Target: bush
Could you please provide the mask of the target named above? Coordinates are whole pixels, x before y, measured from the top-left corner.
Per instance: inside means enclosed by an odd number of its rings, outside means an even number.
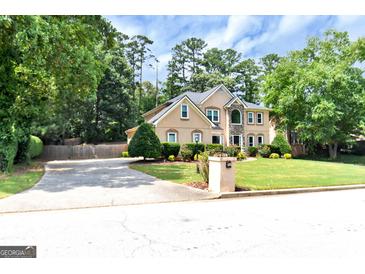
[[[206,151],[213,151],[218,152],[223,151],[223,145],[221,144],[207,144],[205,148]]]
[[[285,159],[292,159],[292,154],[288,153],[285,153],[284,156]]]
[[[31,135],[30,137],[29,148],[29,154],[30,158],[33,158],[41,155],[43,151],[43,143],[41,139],[36,136]]]
[[[199,158],[199,154],[195,154],[194,157],[194,161],[197,161]]]
[[[180,149],[180,144],[176,143],[165,142],[160,144],[163,146],[161,148],[163,157],[166,159],[168,159],[169,156],[172,155],[176,157],[178,156]]]
[[[18,147],[16,139],[10,138],[2,138],[4,139],[0,141],[0,172],[5,172],[10,173],[13,169],[14,159],[16,155],[17,151],[17,147]]]
[[[245,153],[243,152],[239,152],[237,155],[237,160],[243,160],[247,159],[247,157]]]
[[[276,145],[271,145],[273,144],[269,145],[268,145],[270,149],[271,153],[275,153],[280,154],[280,148]]]
[[[271,159],[279,159],[280,158],[279,154],[275,153],[271,153],[269,157]]]
[[[182,146],[184,146],[192,151],[193,155],[192,157],[196,154],[200,154],[198,153],[206,151],[205,150],[205,145],[201,143],[187,143]]]
[[[183,157],[184,162],[185,161],[190,161],[192,159],[193,155],[194,155],[192,150],[187,147],[188,146],[183,145],[183,146],[180,152],[182,157]]]
[[[208,159],[209,155],[208,152],[203,152],[199,154],[198,158],[199,162],[198,166],[199,172],[202,177],[204,181],[204,182],[208,182],[209,178],[209,163]]]
[[[121,156],[124,157],[129,157],[129,155],[128,151],[123,151],[125,152],[122,152]]]
[[[271,150],[269,146],[265,145],[261,146],[259,149],[258,147],[258,151],[259,155],[265,158],[268,158],[270,156],[271,152]]]
[[[175,161],[175,156],[174,155],[170,155],[169,157],[168,155],[168,161],[172,161],[171,162]]]
[[[232,145],[234,146],[230,146],[226,147],[226,152],[229,157],[237,157],[238,154],[241,150],[240,146],[238,146]]]
[[[135,134],[131,140],[128,147],[128,152],[131,157],[138,157],[142,156],[144,159],[149,158],[157,158],[161,156],[161,144],[159,139],[156,135],[151,125],[146,123],[142,123],[138,128]]]
[[[249,147],[248,148],[248,152],[249,156],[254,157],[256,156],[258,151],[257,147],[253,146]]]
[[[291,147],[286,139],[283,134],[279,132],[276,136],[272,142],[272,146],[276,146],[279,148],[281,156],[282,155],[286,153],[291,153],[292,151]]]

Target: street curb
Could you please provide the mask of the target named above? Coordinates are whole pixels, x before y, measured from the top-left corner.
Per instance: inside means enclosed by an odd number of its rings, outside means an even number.
[[[259,196],[272,195],[294,194],[307,193],[315,192],[334,191],[344,190],[359,189],[363,189],[365,188],[365,184],[361,184],[357,185],[334,186],[322,187],[300,188],[290,189],[286,189],[266,190],[250,191],[228,192],[223,192],[221,193],[219,198],[223,199],[226,198],[249,197]]]

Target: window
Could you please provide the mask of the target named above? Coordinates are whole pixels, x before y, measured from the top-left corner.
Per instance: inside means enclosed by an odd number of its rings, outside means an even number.
[[[232,138],[231,142],[234,146],[235,145],[241,146],[241,135],[234,135],[230,138]]]
[[[249,135],[248,138],[248,146],[252,147],[252,146],[256,145],[254,143],[254,136],[253,135]]]
[[[212,138],[212,144],[222,144],[222,136],[217,135],[213,135]]]
[[[248,124],[254,124],[254,113],[252,112],[248,112]]]
[[[188,113],[188,105],[186,104],[182,104],[181,107],[181,118],[183,119],[187,119],[189,118]]]
[[[219,110],[215,109],[207,109],[206,112],[206,114],[209,120],[211,120],[213,122],[219,122]]]
[[[168,132],[167,135],[167,142],[169,142],[176,143],[177,141],[177,133],[175,132]]]
[[[257,124],[263,124],[263,113],[262,112],[258,112],[257,115]]]
[[[264,136],[263,135],[259,135],[257,138],[257,142],[259,146],[260,145],[264,144]]]
[[[231,116],[231,123],[234,124],[241,124],[241,112],[238,110],[236,109],[232,111]]]
[[[196,142],[202,142],[202,134],[199,132],[194,132],[193,135],[193,140],[191,141]]]

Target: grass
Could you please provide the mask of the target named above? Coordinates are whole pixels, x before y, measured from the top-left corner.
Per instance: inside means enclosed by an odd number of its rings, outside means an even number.
[[[255,190],[295,188],[329,186],[356,184],[360,184],[365,183],[365,166],[362,165],[365,163],[365,156],[354,156],[350,157],[341,157],[343,162],[320,161],[301,159],[291,159],[293,160],[260,158],[256,161],[244,162],[237,162],[236,167],[236,186],[240,188]],[[201,176],[195,172],[195,163],[177,163],[169,165],[159,164],[130,165],[133,169],[144,172],[148,174],[164,180],[172,181],[177,183],[196,182],[202,181]]]
[[[36,184],[42,176],[44,172],[43,167],[40,165],[33,162],[30,166],[22,164],[20,165],[15,165],[14,173],[7,175],[0,175],[0,199],[23,191],[30,188]]]

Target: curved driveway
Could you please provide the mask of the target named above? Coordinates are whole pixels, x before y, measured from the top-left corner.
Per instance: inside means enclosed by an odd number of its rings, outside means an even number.
[[[105,206],[168,202],[195,200],[214,198],[214,194],[201,190],[160,180],[148,175],[128,168],[128,164],[134,160],[122,159],[103,159],[101,160],[59,161],[54,161],[46,163],[46,170],[45,174],[39,182],[31,189],[19,194],[6,198],[0,200],[0,213],[11,212],[63,209]]]

